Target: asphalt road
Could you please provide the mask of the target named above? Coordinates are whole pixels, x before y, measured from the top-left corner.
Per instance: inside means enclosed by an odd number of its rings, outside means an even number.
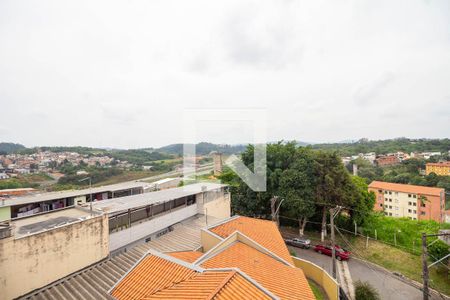
[[[358,280],[370,282],[378,291],[382,299],[391,300],[417,300],[422,299],[422,292],[418,289],[380,270],[357,259],[351,259],[348,262],[350,272],[353,282]],[[301,249],[289,246],[289,248],[293,250],[297,253],[297,257],[310,261],[321,267],[329,273],[331,274],[331,257],[319,254],[312,250]]]

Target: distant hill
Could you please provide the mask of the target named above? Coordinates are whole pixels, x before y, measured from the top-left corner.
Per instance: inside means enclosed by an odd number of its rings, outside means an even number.
[[[13,153],[26,148],[25,146],[20,144],[10,143],[0,142],[0,153],[4,153],[8,154]]]
[[[443,153],[450,151],[450,139],[447,138],[443,139],[421,139],[397,138],[396,139],[382,140],[375,140],[361,139],[355,142],[341,143],[325,143],[312,145],[312,149],[331,150],[338,151],[341,155],[346,156],[354,155],[360,153],[375,152],[378,154],[383,154],[401,151],[408,153],[415,152],[438,151]]]
[[[196,154],[200,155],[204,155],[208,154],[213,151],[220,152],[224,154],[236,154],[241,152],[245,150],[246,145],[238,145],[216,144],[204,142],[200,143],[196,144]],[[179,143],[177,144],[173,144],[162,147],[154,150],[156,151],[176,155],[183,155],[183,144]]]

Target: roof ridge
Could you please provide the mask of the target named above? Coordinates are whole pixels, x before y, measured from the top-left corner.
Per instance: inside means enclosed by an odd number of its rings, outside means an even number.
[[[236,270],[232,270],[229,275],[227,275],[217,287],[207,296],[206,300],[212,300],[216,294],[218,294],[231,279],[237,272]]]

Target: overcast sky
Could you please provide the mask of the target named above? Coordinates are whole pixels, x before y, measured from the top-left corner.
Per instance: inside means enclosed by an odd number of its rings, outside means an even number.
[[[399,137],[450,137],[450,0],[401,0],[373,1],[352,0],[307,1],[285,0],[189,1],[153,0],[131,1],[46,1],[0,0],[0,141],[17,142],[30,146],[43,145],[76,145],[126,148],[160,146],[183,141],[183,113],[185,109],[234,109],[255,108],[268,110],[267,140],[337,141],[364,137],[375,139]],[[241,143],[251,140],[252,132],[248,122],[201,122],[198,132],[198,140],[220,143]]]

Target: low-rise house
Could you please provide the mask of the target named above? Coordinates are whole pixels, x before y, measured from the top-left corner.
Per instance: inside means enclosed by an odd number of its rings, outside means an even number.
[[[162,253],[155,251],[150,251],[124,276],[110,289],[110,294],[117,299],[259,299],[316,299],[302,269],[297,267],[286,246],[274,222],[237,216],[202,231],[202,247],[195,251],[185,251]]]
[[[388,166],[397,165],[400,163],[400,159],[397,156],[393,155],[387,155],[383,156],[379,156],[375,161],[376,165],[380,166],[381,167]]]

